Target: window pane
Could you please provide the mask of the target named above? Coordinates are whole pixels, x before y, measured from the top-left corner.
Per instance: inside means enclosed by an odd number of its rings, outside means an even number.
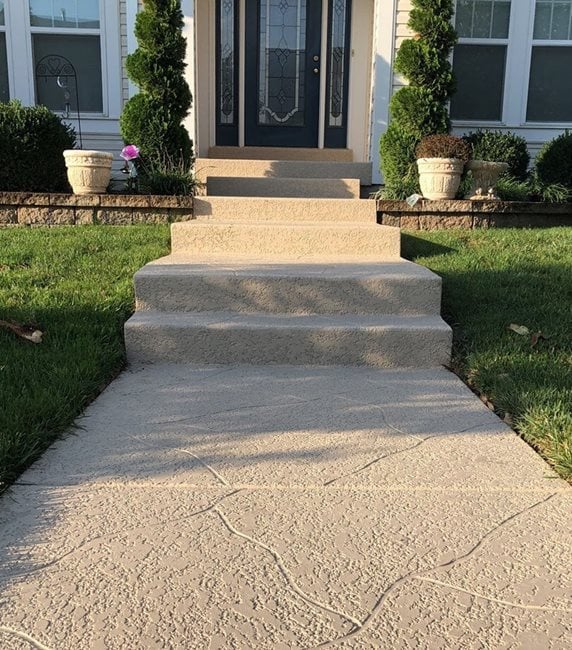
[[[99,28],[100,24],[99,19],[99,0],[30,0],[30,20],[32,26],[67,28]]]
[[[505,71],[506,45],[459,45],[455,47],[453,65],[457,81],[457,91],[451,100],[451,115],[453,119],[500,121],[502,117],[502,109]]]
[[[527,120],[534,122],[572,122],[572,77],[569,72],[572,67],[572,47],[545,47],[537,46],[533,48],[528,99]]]
[[[460,38],[508,38],[510,17],[511,0],[457,0],[455,26]]]
[[[77,76],[77,89],[79,97],[79,108],[81,112],[95,112],[100,114],[103,110],[101,57],[99,36],[82,36],[42,34],[33,34],[34,61],[36,76],[36,101],[47,106],[54,111],[64,111],[66,103],[66,92],[70,95],[69,102],[72,113],[77,111],[76,90],[72,74],[67,76],[62,71],[62,61],[57,57],[64,57],[74,66]],[[61,86],[67,84],[67,89]]]
[[[536,0],[536,8],[534,30],[534,39],[539,40],[568,40],[572,39],[571,23],[572,15],[572,0]]]
[[[0,102],[5,102],[9,101],[8,69],[7,64],[6,41],[5,33],[0,32]]]

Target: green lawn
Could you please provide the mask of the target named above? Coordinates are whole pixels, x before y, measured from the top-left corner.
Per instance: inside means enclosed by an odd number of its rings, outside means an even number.
[[[443,314],[455,331],[453,366],[455,371],[475,390],[493,404],[497,413],[508,420],[553,466],[565,478],[572,480],[572,227],[534,230],[507,229],[471,231],[410,232],[404,235],[404,256],[430,268],[443,277]],[[522,336],[507,329],[511,323],[525,326],[532,332],[542,332],[547,338],[533,347],[529,336]]]
[[[46,332],[45,341],[38,346],[18,339],[11,333],[0,329],[0,492],[58,436],[124,365],[122,325],[133,309],[132,274],[148,261],[169,252],[168,226],[86,227],[77,228],[29,229],[0,229],[0,319],[37,323]],[[404,255],[434,270],[444,278],[444,315],[455,331],[454,369],[476,390],[492,402],[502,418],[507,412],[518,431],[550,461],[561,475],[572,480],[572,228],[538,230],[448,231],[404,234]],[[533,348],[529,339],[506,329],[512,322],[548,336]]]
[[[0,319],[37,323],[45,333],[45,342],[36,345],[17,338],[14,334],[0,328],[0,492],[50,444],[124,366],[122,325],[133,309],[132,277],[134,272],[149,261],[169,252],[169,228],[165,226],[136,226],[130,227],[86,226],[79,228],[0,229]]]

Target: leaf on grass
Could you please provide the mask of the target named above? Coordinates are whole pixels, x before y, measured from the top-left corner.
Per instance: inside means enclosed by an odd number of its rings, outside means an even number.
[[[508,327],[508,329],[520,335],[525,336],[530,335],[530,331],[526,326],[514,324],[515,323],[511,323]]]
[[[536,347],[537,343],[541,340],[547,340],[547,338],[540,330],[539,332],[533,333],[532,332],[530,340],[531,344],[531,347]]]
[[[0,326],[11,331],[21,338],[36,344],[42,343],[43,332],[33,325],[28,325],[1,320],[0,321]]]

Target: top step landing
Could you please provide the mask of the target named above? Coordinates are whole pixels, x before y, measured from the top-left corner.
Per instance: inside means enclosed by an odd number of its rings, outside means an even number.
[[[306,148],[282,147],[253,147],[215,146],[209,148],[208,158],[218,159],[274,160],[309,161],[353,162],[353,151],[349,149],[328,149]]]

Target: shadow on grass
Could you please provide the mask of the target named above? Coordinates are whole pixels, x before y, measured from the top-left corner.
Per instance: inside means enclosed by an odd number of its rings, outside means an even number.
[[[416,257],[431,257],[453,252],[455,249],[450,247],[402,232],[401,239],[402,256],[408,259],[412,259]]]

